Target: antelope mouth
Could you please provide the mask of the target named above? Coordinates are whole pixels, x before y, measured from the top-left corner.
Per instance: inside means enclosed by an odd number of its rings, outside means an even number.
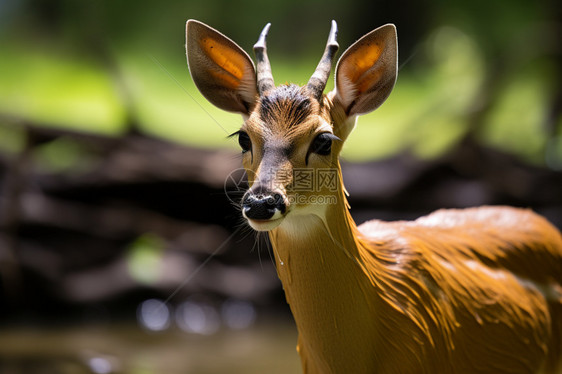
[[[269,231],[279,226],[282,222],[284,218],[283,216],[277,218],[263,219],[256,219],[246,218],[248,223],[254,230],[259,231]]]
[[[267,218],[252,218],[247,216],[243,209],[243,215],[246,219],[248,223],[254,230],[259,231],[269,231],[275,228],[280,225],[285,217],[286,216],[280,212],[277,208],[274,213],[271,217]]]

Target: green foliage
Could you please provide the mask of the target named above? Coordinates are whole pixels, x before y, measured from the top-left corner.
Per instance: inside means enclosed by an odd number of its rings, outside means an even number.
[[[0,151],[4,153],[15,154],[21,151],[24,147],[25,140],[24,139],[25,137],[22,129],[17,127],[13,126],[8,127],[0,126]]]
[[[150,234],[145,234],[131,244],[127,256],[127,263],[130,277],[140,283],[148,285],[154,284],[161,277],[161,273],[164,269],[162,262],[164,251],[164,244],[161,238]]]
[[[84,172],[89,170],[98,162],[98,157],[90,152],[85,147],[81,146],[71,139],[62,137],[50,142],[49,142],[34,149],[34,162],[36,166],[46,171],[70,174]]]
[[[381,158],[406,150],[426,159],[448,152],[462,137],[472,134],[486,144],[514,153],[532,162],[543,163],[545,147],[554,147],[550,154],[558,154],[558,142],[548,140],[553,136],[544,125],[557,89],[551,82],[562,72],[549,53],[554,46],[546,24],[551,3],[517,1],[436,3],[419,14],[419,22],[412,23],[401,9],[420,9],[412,2],[382,8],[381,12],[373,13],[373,4],[360,0],[345,3],[336,1],[303,3],[295,1],[265,3],[248,0],[237,2],[210,0],[203,2],[174,1],[125,3],[121,2],[56,0],[49,16],[44,15],[43,6],[33,1],[15,8],[14,16],[0,31],[0,112],[42,124],[116,136],[134,126],[146,133],[183,143],[207,147],[237,147],[224,139],[226,135],[237,130],[242,120],[239,116],[223,112],[213,107],[198,93],[189,76],[184,55],[184,28],[186,19],[195,18],[207,22],[227,34],[249,52],[261,28],[268,20],[274,23],[269,39],[270,58],[277,83],[305,83],[314,69],[322,50],[331,17],[339,20],[341,51],[363,33],[385,22],[397,22],[402,66],[395,91],[379,110],[362,118],[344,150],[344,156],[353,160]],[[18,149],[3,139],[0,148]]]
[[[551,75],[548,70],[533,66],[532,71],[520,75],[508,83],[494,108],[487,119],[481,135],[484,142],[508,152],[518,154],[530,161],[538,163],[543,163],[543,151],[548,140],[548,135],[544,126],[548,114],[549,92],[553,92],[550,79]]]
[[[58,45],[52,45],[47,48],[37,48],[31,43],[15,45],[5,41],[0,44],[3,55],[0,61],[0,112],[18,116],[38,123],[70,128],[110,135],[115,135],[122,131],[126,113],[108,73],[98,65],[78,56],[57,50]]]

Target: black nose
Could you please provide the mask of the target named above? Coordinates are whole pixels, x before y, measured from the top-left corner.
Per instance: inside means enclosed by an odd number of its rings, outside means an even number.
[[[269,219],[274,215],[276,210],[280,210],[281,214],[285,212],[285,205],[282,197],[280,194],[268,195],[256,195],[250,192],[247,192],[242,201],[242,208],[246,217],[252,219],[265,220]]]

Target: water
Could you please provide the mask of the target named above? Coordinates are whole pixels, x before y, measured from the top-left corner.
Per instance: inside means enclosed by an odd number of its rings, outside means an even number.
[[[134,324],[76,326],[63,328],[33,327],[3,328],[0,337],[0,373],[19,374],[52,374],[111,373],[134,374],[186,374],[190,373],[205,374],[253,374],[300,373],[300,363],[295,349],[297,336],[293,323],[288,320],[261,322],[245,329],[224,327],[213,334],[202,334],[188,333],[174,326],[162,331],[152,331]],[[231,308],[247,308],[241,304],[232,304]],[[239,327],[247,321],[237,321],[234,327]]]

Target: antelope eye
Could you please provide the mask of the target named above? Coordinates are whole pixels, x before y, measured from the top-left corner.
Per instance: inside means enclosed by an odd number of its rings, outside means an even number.
[[[245,153],[251,150],[251,141],[249,135],[245,132],[241,131],[239,132],[238,133],[238,140],[239,144],[242,149],[242,153]]]
[[[332,140],[338,138],[333,135],[329,133],[321,133],[314,139],[310,147],[309,151],[321,155],[329,155],[331,151]]]

